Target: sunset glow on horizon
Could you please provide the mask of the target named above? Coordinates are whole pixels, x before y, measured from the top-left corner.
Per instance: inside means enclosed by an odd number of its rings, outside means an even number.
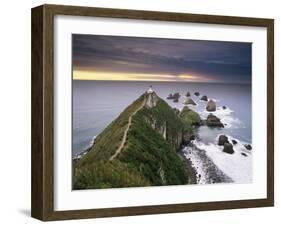
[[[160,74],[138,73],[132,73],[110,72],[102,72],[94,71],[78,70],[74,70],[73,73],[73,79],[76,80],[88,80],[109,81],[115,81],[113,80],[120,81],[159,81],[174,82],[178,81],[195,82],[214,82],[216,81],[210,78],[198,75],[192,74],[182,74],[178,75],[164,74]]]

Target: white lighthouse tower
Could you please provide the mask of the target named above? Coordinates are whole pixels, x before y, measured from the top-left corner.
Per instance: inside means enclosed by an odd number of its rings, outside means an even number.
[[[152,85],[150,85],[149,89],[147,91],[148,94],[150,94],[154,92],[152,88]]]

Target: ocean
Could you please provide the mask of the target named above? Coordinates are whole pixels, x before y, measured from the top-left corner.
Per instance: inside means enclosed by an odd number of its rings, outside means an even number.
[[[241,84],[225,84],[203,83],[173,82],[138,82],[116,81],[85,81],[73,80],[73,104],[72,119],[73,123],[72,144],[72,151],[74,156],[82,152],[92,145],[95,137],[100,133],[129,105],[142,94],[152,85],[154,91],[172,107],[175,107],[181,110],[184,106],[185,94],[189,91],[193,100],[198,104],[189,107],[199,113],[202,119],[205,119],[209,113],[205,109],[207,102],[199,100],[202,95],[207,95],[208,98],[216,101],[217,109],[213,114],[220,118],[225,125],[222,129],[204,126],[198,127],[198,139],[194,142],[198,148],[204,150],[206,154],[215,164],[215,165],[235,182],[240,183],[250,183],[252,179],[252,154],[255,150],[249,151],[244,148],[244,144],[251,144],[252,140],[252,122],[251,85]],[[234,146],[235,153],[232,155],[222,152],[222,147],[217,145],[217,139],[220,134],[224,134],[238,141],[238,144]],[[179,92],[181,96],[178,103],[166,99],[169,94]],[[199,171],[204,171],[202,164],[198,163],[197,167]],[[207,183],[204,180],[204,175],[201,175],[201,183]],[[193,92],[200,92],[200,97],[195,96]],[[187,155],[188,158],[196,158],[196,156]],[[226,110],[221,107],[226,105]],[[246,158],[242,153],[246,154]],[[194,159],[194,162],[198,161]]]

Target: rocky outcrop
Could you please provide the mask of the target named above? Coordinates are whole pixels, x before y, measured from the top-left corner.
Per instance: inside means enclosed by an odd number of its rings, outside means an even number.
[[[182,109],[182,110],[179,116],[180,116],[180,117],[185,125],[186,126],[190,128],[190,127],[195,126],[200,126],[201,124],[201,119],[198,113],[197,113],[186,106]]]
[[[206,95],[203,95],[201,98],[201,100],[206,101],[208,101],[208,99]]]
[[[232,144],[228,143],[224,143],[223,153],[224,152],[229,154],[233,154],[234,153],[233,146]]]
[[[151,93],[147,94],[146,102],[145,105],[149,108],[155,107],[156,106],[159,99],[159,98],[155,93],[154,91],[153,93]]]
[[[212,127],[218,127],[222,128],[224,127],[223,123],[221,123],[220,119],[214,115],[213,114],[209,114],[206,121],[207,126]]]
[[[229,143],[228,138],[228,137],[224,135],[220,135],[218,141],[218,145],[222,146],[226,143]]]
[[[182,141],[182,145],[186,146],[187,145],[192,141],[195,140],[195,135],[191,134],[187,132],[186,132],[184,133],[183,134]]]
[[[246,144],[244,145],[247,150],[252,150],[252,146],[250,144]]]
[[[237,141],[233,139],[232,141],[233,145],[236,145],[237,143]]]
[[[199,96],[201,94],[199,92],[195,92],[194,94],[195,96]]]
[[[173,94],[170,93],[167,98],[167,99],[171,99],[172,100],[173,99],[174,100],[178,99],[177,100],[180,98],[180,94],[177,92]]]
[[[193,140],[195,140],[195,136],[193,132],[193,126],[197,126],[200,125],[201,120],[199,115],[195,112],[190,109],[186,106],[182,109],[182,110],[179,116],[180,116],[181,119],[184,125],[182,140],[182,145],[187,145]]]
[[[175,93],[174,94],[174,98],[179,98],[180,96],[181,95],[177,92]]]
[[[173,94],[170,93],[167,98],[168,99],[173,99]]]
[[[191,98],[187,98],[185,102],[183,103],[186,105],[196,105],[196,104]]]
[[[212,99],[208,101],[206,108],[207,111],[211,112],[216,111],[216,104]]]

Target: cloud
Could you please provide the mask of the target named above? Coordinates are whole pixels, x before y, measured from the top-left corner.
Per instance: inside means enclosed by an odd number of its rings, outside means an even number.
[[[235,82],[250,83],[251,79],[251,43],[211,41],[186,40],[172,39],[146,38],[113,36],[83,35],[73,34],[73,64],[74,70],[81,71],[91,71],[124,73],[129,74],[131,73],[156,75],[159,74],[170,74],[175,76],[179,76],[183,74],[195,74],[207,77],[210,79],[223,82]]]

